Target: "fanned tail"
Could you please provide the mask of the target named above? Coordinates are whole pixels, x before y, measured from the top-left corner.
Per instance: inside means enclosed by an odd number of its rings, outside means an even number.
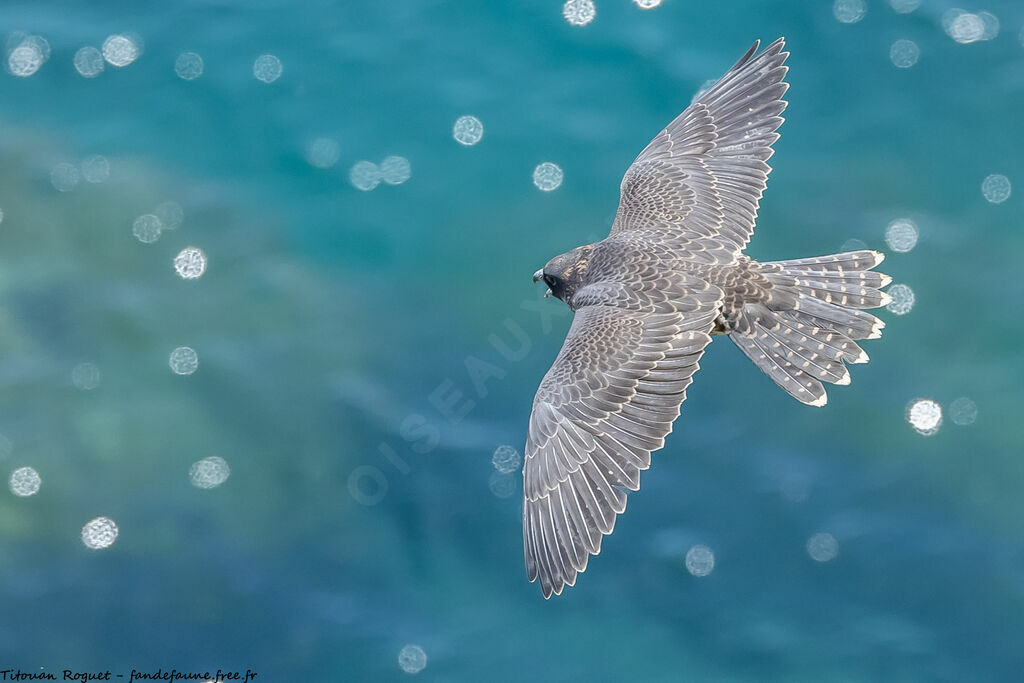
[[[808,405],[823,406],[828,401],[823,382],[841,385],[849,384],[850,376],[845,363],[867,363],[868,357],[855,340],[879,338],[885,322],[862,310],[886,305],[891,299],[882,289],[892,281],[889,276],[872,271],[885,257],[880,251],[862,250],[826,256],[756,264],[759,270],[772,285],[767,302],[760,304],[746,304],[743,316],[753,324],[730,333],[730,337],[749,358],[791,396]]]

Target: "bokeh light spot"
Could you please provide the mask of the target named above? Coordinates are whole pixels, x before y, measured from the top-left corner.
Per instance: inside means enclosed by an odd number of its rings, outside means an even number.
[[[976,14],[957,8],[951,8],[943,13],[941,20],[943,28],[952,39],[959,43],[964,44],[993,39],[999,33],[999,22],[996,16],[988,12],[984,12]]]
[[[133,223],[132,232],[136,239],[143,243],[155,243],[159,238],[162,231],[162,223],[156,215],[152,214],[143,214],[135,219]]]
[[[192,485],[202,489],[209,489],[217,487],[224,483],[230,475],[230,467],[224,459],[218,456],[210,456],[193,463],[189,471],[189,478]]]
[[[349,174],[349,180],[353,186],[362,191],[370,191],[377,187],[381,181],[381,173],[379,167],[375,164],[371,162],[363,160],[358,162],[351,167]]]
[[[687,552],[685,558],[685,565],[688,572],[694,576],[699,577],[703,577],[708,575],[713,571],[715,564],[715,559],[713,551],[706,545],[699,544],[691,547]]]
[[[849,24],[861,21],[865,16],[867,9],[864,0],[835,0],[833,7],[833,12],[835,17],[839,22]]]
[[[988,201],[995,204],[1001,203],[1010,197],[1012,189],[1010,181],[1005,175],[997,174],[991,174],[984,179],[981,186],[983,196]]]
[[[588,24],[593,21],[596,15],[596,8],[593,0],[567,0],[563,6],[563,18],[570,24],[574,26],[583,26]]]
[[[886,289],[886,293],[891,297],[891,301],[886,305],[886,309],[897,315],[904,315],[910,312],[913,308],[915,304],[915,295],[912,289],[908,285],[900,283],[892,285]]]
[[[537,188],[543,191],[548,192],[555,190],[562,184],[564,176],[562,169],[557,165],[551,162],[543,162],[534,169],[533,176],[533,182]]]
[[[818,562],[828,562],[836,558],[838,554],[838,542],[832,534],[821,532],[813,535],[809,538],[806,544],[806,550],[809,556],[814,560]]]
[[[386,157],[380,164],[379,169],[382,181],[391,185],[398,185],[407,181],[411,176],[411,166],[408,160],[401,156],[393,156]]]
[[[76,70],[80,75],[86,78],[94,78],[104,71],[105,67],[105,61],[100,50],[92,46],[84,46],[77,51],[74,57],[73,63]]]
[[[103,516],[92,519],[83,526],[81,534],[82,541],[85,546],[91,549],[104,549],[110,547],[116,540],[119,534],[119,530],[115,522],[108,517]]]
[[[253,71],[254,77],[264,83],[269,84],[279,79],[283,72],[283,66],[279,58],[271,54],[262,54],[254,62]]]
[[[110,165],[108,159],[101,155],[91,155],[83,160],[80,164],[81,178],[87,182],[95,184],[104,182],[109,179],[110,171]]]
[[[427,664],[427,656],[423,648],[418,645],[410,644],[404,646],[400,651],[398,657],[398,664],[403,671],[410,674],[417,674],[425,668]]]
[[[314,140],[307,146],[305,156],[308,163],[317,168],[325,169],[334,166],[340,158],[340,145],[334,140],[326,137],[322,137]]]
[[[506,474],[514,472],[519,469],[521,462],[521,457],[518,451],[513,447],[509,445],[500,445],[494,452],[492,456],[492,464],[497,471]]]
[[[42,481],[40,476],[34,468],[26,466],[15,469],[11,474],[9,478],[9,488],[14,495],[21,497],[28,497],[36,494],[40,489]]]
[[[18,77],[26,78],[36,73],[41,67],[45,61],[43,52],[38,45],[27,39],[9,52],[7,65],[11,74]]]
[[[197,247],[190,246],[181,250],[178,255],[174,258],[173,264],[176,272],[182,279],[189,280],[199,279],[205,272],[207,265],[207,259],[203,251]]]
[[[977,417],[978,410],[974,401],[967,397],[961,397],[954,400],[950,405],[948,411],[952,422],[959,426],[966,426],[974,423]]]
[[[175,63],[175,72],[182,80],[191,81],[197,79],[203,74],[204,68],[204,63],[202,57],[198,54],[194,52],[184,52],[177,57]]]
[[[909,424],[919,433],[926,436],[930,436],[938,431],[942,421],[942,408],[938,403],[930,399],[915,399],[908,404],[906,411],[906,418]]]
[[[890,48],[890,59],[896,67],[905,69],[914,66],[917,62],[920,56],[920,48],[914,41],[907,39],[900,39],[893,42]]]
[[[479,119],[471,115],[463,115],[457,119],[453,127],[453,138],[462,145],[469,146],[477,144],[482,138],[484,130],[483,125]]]
[[[78,168],[73,164],[61,162],[55,165],[51,170],[50,177],[51,183],[55,189],[61,192],[68,192],[75,188],[79,182],[80,176]]]
[[[891,221],[885,231],[885,241],[894,252],[903,253],[911,251],[917,243],[919,233],[916,225],[910,218],[902,218]]]
[[[108,37],[104,42],[102,46],[102,54],[107,63],[119,68],[127,66],[133,62],[139,57],[140,51],[138,45],[132,39],[124,35],[116,34]]]
[[[184,346],[175,348],[171,353],[169,357],[169,366],[175,374],[182,375],[191,375],[198,369],[198,356],[195,350],[190,347]]]

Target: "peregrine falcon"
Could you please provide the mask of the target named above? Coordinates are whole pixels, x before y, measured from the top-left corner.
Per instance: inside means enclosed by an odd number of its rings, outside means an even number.
[[[869,360],[855,340],[879,338],[885,323],[862,310],[883,306],[891,300],[882,290],[892,279],[873,270],[885,255],[869,250],[774,262],[756,262],[743,253],[753,231],[786,101],[784,38],[780,38],[757,54],[757,41],[733,67],[652,140],[629,167],[621,183],[619,207],[608,238],[555,257],[533,276],[576,314],[563,346],[541,383],[534,399],[525,452],[523,515],[524,552],[529,581],[539,580],[545,599],[574,584],[626,508],[627,492],[640,489],[640,472],[649,468],[651,453],[663,447],[705,348],[714,335],[726,335],[783,390],[806,405],[824,406],[827,398],[823,382],[844,385],[851,381],[846,365]]]

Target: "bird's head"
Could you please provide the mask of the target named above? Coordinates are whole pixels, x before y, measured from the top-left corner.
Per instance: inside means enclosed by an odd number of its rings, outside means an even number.
[[[591,245],[586,245],[555,257],[533,275],[533,282],[543,281],[549,289],[544,296],[553,296],[567,303],[569,299],[583,284],[583,279],[586,273],[588,265],[587,257],[591,249]]]
[[[554,295],[558,298],[562,298],[555,292],[561,290],[564,283],[558,276],[545,272],[545,269],[539,269],[533,276],[533,282],[543,281],[547,285],[548,289],[544,296],[547,297]]]

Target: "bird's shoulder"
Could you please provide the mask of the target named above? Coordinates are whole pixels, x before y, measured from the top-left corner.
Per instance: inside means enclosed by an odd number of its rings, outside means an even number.
[[[581,278],[581,286],[576,295],[588,296],[592,300],[594,291],[611,291],[615,289],[628,289],[640,291],[659,290],[678,295],[686,294],[691,289],[703,290],[703,285],[713,280],[713,267],[708,264],[688,259],[686,254],[675,250],[663,237],[661,228],[614,234],[593,245],[586,256],[586,266]],[[588,292],[583,292],[586,288],[597,285]]]
[[[567,303],[575,312],[587,306],[605,306],[652,314],[672,313],[687,310],[702,309],[720,302],[723,296],[722,291],[700,267],[689,268],[670,255],[662,255],[640,250],[636,251],[621,251],[606,258],[599,253],[594,254],[581,286]]]

